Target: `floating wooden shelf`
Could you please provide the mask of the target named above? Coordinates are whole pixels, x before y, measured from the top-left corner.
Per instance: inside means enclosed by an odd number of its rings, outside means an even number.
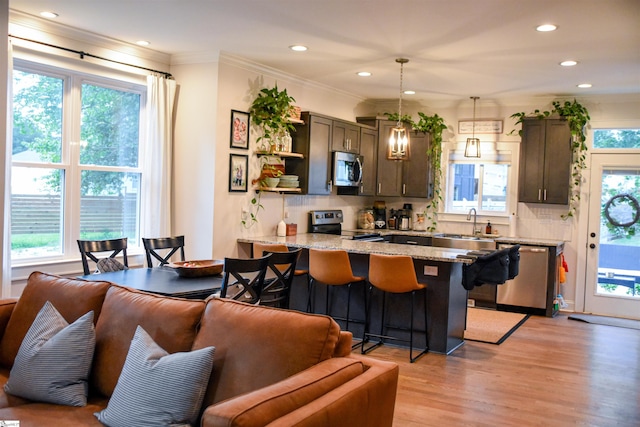
[[[299,193],[301,192],[301,188],[296,188],[276,187],[258,187],[257,191],[264,191],[282,193]]]
[[[300,153],[290,152],[278,152],[260,151],[256,151],[255,154],[259,156],[265,156],[270,155],[277,156],[283,158],[304,158],[304,155]]]

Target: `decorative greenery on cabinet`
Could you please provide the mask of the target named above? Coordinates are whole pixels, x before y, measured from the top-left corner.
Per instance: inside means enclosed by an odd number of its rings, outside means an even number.
[[[573,158],[570,185],[569,211],[561,216],[565,220],[576,215],[577,209],[580,199],[580,188],[582,180],[582,171],[587,167],[586,162],[587,145],[586,144],[586,130],[588,122],[590,118],[588,110],[574,99],[573,102],[567,101],[563,103],[556,101],[552,101],[553,109],[550,111],[541,111],[537,109],[532,113],[528,114],[524,112],[515,113],[510,117],[517,119],[515,123],[517,125],[522,123],[525,118],[530,117],[535,117],[539,119],[544,119],[553,115],[557,115],[567,120],[572,137],[572,144]],[[517,133],[522,136],[522,129]],[[515,133],[514,129],[510,134]]]

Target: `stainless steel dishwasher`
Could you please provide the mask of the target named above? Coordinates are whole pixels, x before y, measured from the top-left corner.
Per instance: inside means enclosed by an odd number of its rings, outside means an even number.
[[[521,245],[520,250],[519,273],[515,278],[497,286],[497,296],[496,300],[497,304],[525,307],[545,309],[546,307],[548,264],[549,249],[547,247],[531,246],[525,246]],[[514,245],[503,244],[499,244],[498,249],[506,248]]]

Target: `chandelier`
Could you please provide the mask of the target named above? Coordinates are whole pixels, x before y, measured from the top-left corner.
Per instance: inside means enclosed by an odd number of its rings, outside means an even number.
[[[387,158],[391,160],[408,160],[409,156],[409,135],[402,123],[402,106],[403,84],[403,65],[409,62],[409,60],[405,58],[397,58],[395,61],[400,64],[400,88],[398,114],[398,121],[396,126],[391,131],[389,142],[388,153]]]

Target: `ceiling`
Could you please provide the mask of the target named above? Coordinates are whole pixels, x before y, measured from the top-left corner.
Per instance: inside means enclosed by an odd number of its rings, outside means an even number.
[[[56,22],[127,42],[149,40],[151,49],[173,55],[201,55],[206,59],[219,52],[224,52],[368,99],[398,98],[401,67],[394,60],[402,56],[411,60],[404,67],[404,89],[415,90],[414,100],[458,100],[470,97],[497,98],[536,96],[577,96],[599,94],[640,94],[640,0],[545,0],[527,1],[503,0],[203,0],[10,0],[10,8],[34,15],[48,9],[59,14]],[[558,30],[547,33],[536,32],[535,27],[543,23],[557,24]],[[294,44],[305,44],[309,51],[296,54],[287,47]],[[569,58],[579,62],[575,67],[561,67],[558,63]],[[356,76],[357,71],[370,71],[373,76],[365,78]],[[591,83],[593,88],[577,89],[578,83]]]

